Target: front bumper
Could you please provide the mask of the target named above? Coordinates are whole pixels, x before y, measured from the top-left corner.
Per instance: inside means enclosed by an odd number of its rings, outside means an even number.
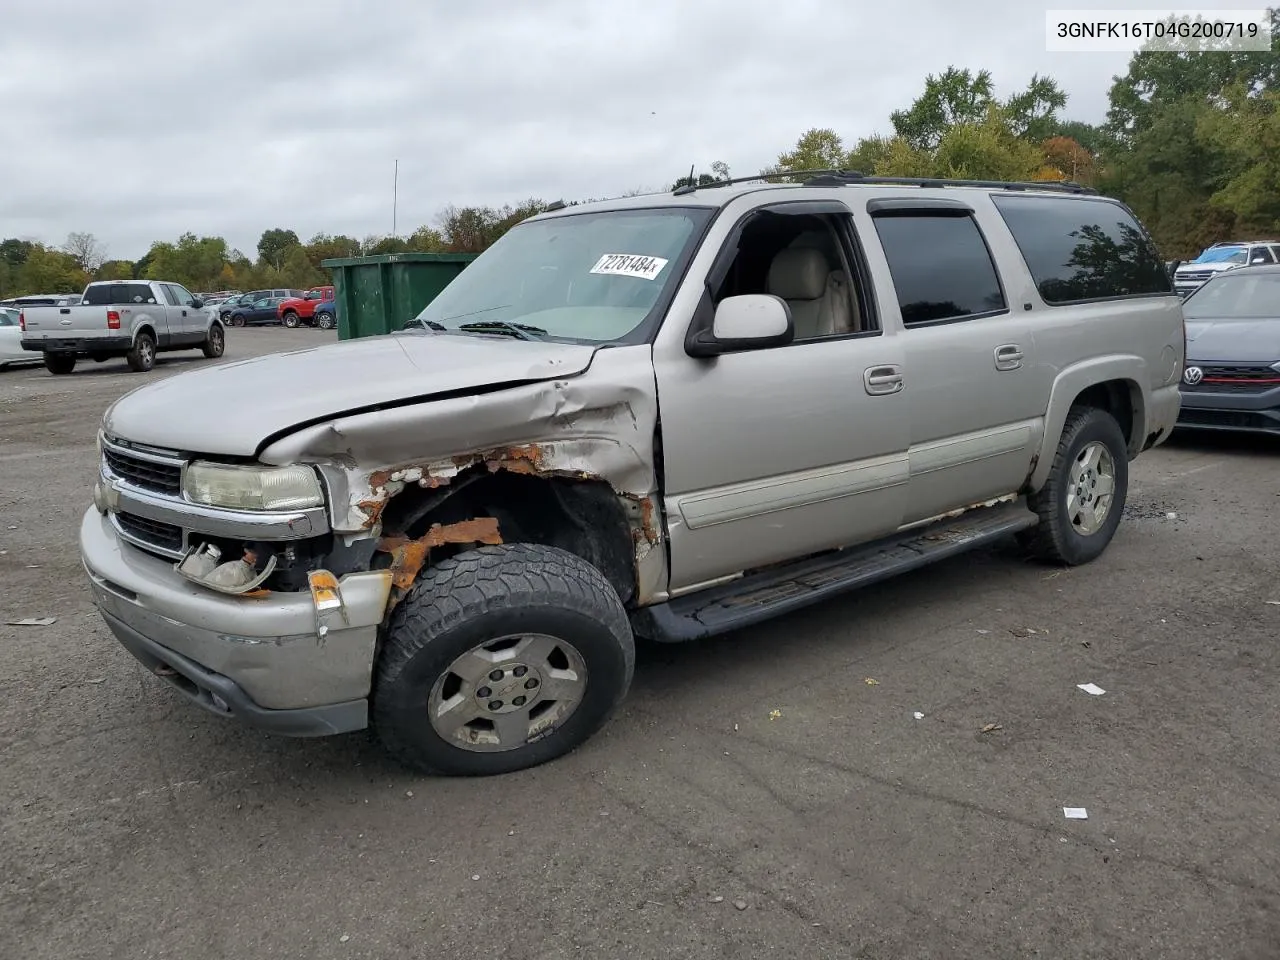
[[[1182,401],[1177,423],[1177,429],[1274,434],[1280,434],[1280,386],[1263,392],[1249,393],[1218,391],[1203,389],[1182,391]]]
[[[264,729],[291,736],[318,736],[360,729],[368,725],[367,705],[378,633],[387,605],[392,580],[388,571],[357,572],[339,579],[342,607],[319,612],[310,593],[272,593],[262,598],[229,596],[200,587],[176,573],[171,562],[142,551],[121,539],[107,517],[91,507],[81,520],[80,549],[95,603],[114,636],[139,660],[203,708]]]

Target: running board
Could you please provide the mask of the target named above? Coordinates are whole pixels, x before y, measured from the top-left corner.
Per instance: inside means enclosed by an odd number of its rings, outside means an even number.
[[[884,539],[772,567],[734,581],[635,611],[632,618],[636,634],[664,643],[693,640],[740,629],[932,563],[1036,526],[1040,520],[1021,499],[996,506],[975,508],[961,515],[898,533]]]

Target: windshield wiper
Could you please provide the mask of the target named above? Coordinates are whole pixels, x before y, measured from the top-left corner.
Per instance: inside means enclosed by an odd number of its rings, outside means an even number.
[[[437,322],[430,320],[424,320],[420,318],[414,318],[407,322],[403,329],[407,330],[422,329],[428,329],[439,332],[447,332],[448,328]]]
[[[547,331],[539,327],[499,320],[479,321],[459,325],[458,330],[472,332],[504,332],[511,336],[527,341],[543,339],[547,335]]]

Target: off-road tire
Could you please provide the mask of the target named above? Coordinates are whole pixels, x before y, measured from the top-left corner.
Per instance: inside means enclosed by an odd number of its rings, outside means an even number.
[[[126,356],[126,360],[130,369],[135,372],[148,372],[154,367],[156,356],[156,348],[155,341],[150,333],[143,331],[136,336],[132,348]]]
[[[67,375],[72,373],[75,367],[77,358],[73,355],[45,353],[43,359],[47,370],[53,375]]]
[[[471,776],[503,774],[545,763],[576,749],[601,728],[627,694],[634,672],[634,642],[628,619],[617,593],[598,569],[567,551],[547,546],[517,543],[475,548],[427,569],[394,611],[377,666],[372,706],[372,725],[387,751],[408,767],[425,773]],[[427,705],[433,685],[458,657],[485,641],[513,634],[539,634],[557,637],[572,644],[586,661],[587,685],[581,701],[559,726],[512,750],[478,753],[450,743],[438,734],[429,719]]]
[[[220,323],[215,322],[211,325],[206,339],[202,346],[202,353],[206,358],[215,359],[222,357],[225,350],[225,332]]]
[[[1126,440],[1118,423],[1109,412],[1095,407],[1074,407],[1067,416],[1048,479],[1044,486],[1028,498],[1028,504],[1040,517],[1039,524],[1020,539],[1035,557],[1049,563],[1072,566],[1088,563],[1097,558],[1108,546],[1121,520],[1126,500],[1129,462]],[[1071,465],[1089,443],[1103,443],[1111,456],[1114,467],[1114,490],[1110,507],[1101,527],[1091,535],[1083,535],[1075,529],[1067,514],[1067,500]]]
[[[282,323],[284,327],[291,329],[299,327],[299,318],[297,313],[293,311],[286,311],[282,317]]]

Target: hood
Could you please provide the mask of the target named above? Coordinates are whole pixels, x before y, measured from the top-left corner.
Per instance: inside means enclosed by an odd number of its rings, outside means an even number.
[[[1185,321],[1188,362],[1230,362],[1270,364],[1280,361],[1280,318],[1257,320],[1190,320]]]
[[[104,415],[104,431],[113,436],[159,448],[233,457],[254,456],[263,440],[297,427],[361,409],[398,405],[458,391],[573,376],[588,369],[596,348],[592,346],[445,334],[393,334],[349,341],[222,364],[177,375],[137,389],[118,400]]]

